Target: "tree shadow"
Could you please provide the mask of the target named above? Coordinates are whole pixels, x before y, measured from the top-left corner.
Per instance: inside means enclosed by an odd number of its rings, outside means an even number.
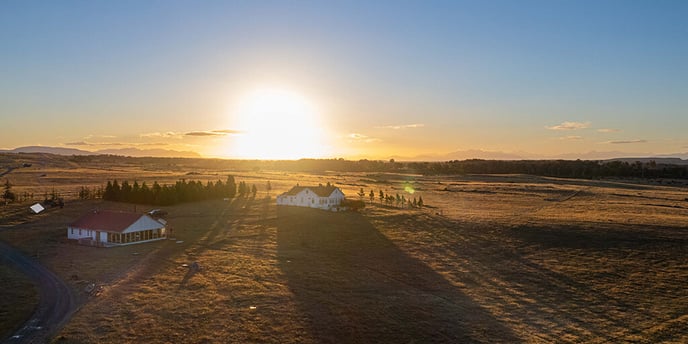
[[[454,285],[424,263],[406,254],[382,234],[363,215],[356,213],[335,213],[296,207],[278,207],[277,236],[279,266],[286,278],[300,312],[305,316],[312,336],[318,342],[383,342],[416,343],[443,342],[507,342],[512,343],[522,341],[512,331]]]

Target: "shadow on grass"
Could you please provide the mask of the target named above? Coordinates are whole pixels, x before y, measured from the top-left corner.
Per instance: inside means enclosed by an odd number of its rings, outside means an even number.
[[[390,342],[409,343],[448,342],[520,342],[514,333],[444,278],[420,261],[407,255],[383,235],[362,215],[355,213],[331,213],[317,210],[289,207],[278,207],[277,236],[279,266],[285,276],[301,313],[305,315],[313,338],[318,342]]]

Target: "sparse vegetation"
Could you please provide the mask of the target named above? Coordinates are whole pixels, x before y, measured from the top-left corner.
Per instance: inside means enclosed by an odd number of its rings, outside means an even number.
[[[211,200],[170,206],[168,219],[175,229],[175,240],[105,250],[65,244],[65,225],[91,208],[130,209],[132,205],[95,199],[67,202],[65,207],[30,216],[24,206],[15,203],[1,208],[0,239],[34,255],[66,280],[88,301],[58,335],[65,343],[135,341],[156,343],[184,341],[191,337],[200,342],[560,342],[567,343],[616,341],[639,342],[686,342],[688,291],[684,286],[688,273],[685,232],[687,216],[684,188],[613,180],[558,179],[525,175],[487,175],[431,176],[397,173],[298,173],[262,169],[230,172],[243,180],[244,195],[227,202]],[[267,198],[253,199],[248,185],[264,185],[268,179],[277,193],[287,190],[297,182],[316,185],[329,178],[357,202],[359,190],[377,190],[378,200],[355,212],[338,213],[292,207],[281,209]],[[94,164],[80,178],[70,177],[74,170],[51,170],[51,182],[36,178],[35,172],[12,171],[18,192],[62,193],[90,181],[89,188],[103,184]],[[167,175],[166,184],[194,170],[205,188],[228,170],[149,165],[144,173],[133,165],[121,167],[115,176],[135,176],[140,190]],[[82,290],[86,281],[95,281],[104,287],[102,294],[87,299]],[[7,298],[6,275],[0,276],[0,299]],[[197,261],[201,269],[187,276],[188,266]],[[415,193],[404,191],[410,179]],[[114,171],[100,173],[112,178]]]
[[[12,185],[10,183],[8,179],[6,179],[6,181],[3,187],[4,190],[2,196],[6,204],[10,202],[11,202],[15,201],[16,197],[16,196],[11,190]]]

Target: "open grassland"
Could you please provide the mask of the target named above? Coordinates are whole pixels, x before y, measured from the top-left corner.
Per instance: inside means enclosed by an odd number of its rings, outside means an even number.
[[[70,201],[64,209],[49,209],[46,213],[31,217],[17,208],[5,208],[0,238],[35,256],[81,291],[91,281],[103,286],[99,296],[80,295],[84,304],[55,340],[70,343],[119,342],[190,342],[195,343],[250,342],[332,342],[528,342],[533,343],[688,342],[688,206],[686,189],[616,181],[569,180],[518,175],[429,177],[404,174],[377,174],[324,172],[311,174],[271,171],[171,170],[125,166],[123,175],[140,180],[169,173],[170,180],[193,172],[190,179],[223,180],[228,173],[259,188],[257,198],[202,202],[165,208],[176,239],[106,250],[64,243],[66,224],[93,207],[133,210],[133,205],[96,201]],[[361,187],[375,190],[376,200],[360,213],[333,213],[308,209],[275,207],[274,196],[297,183],[305,185],[329,182],[341,187],[352,198]],[[378,203],[378,191],[410,197],[422,196],[428,207],[421,209],[401,209]],[[269,179],[274,189],[269,197],[264,186]],[[199,272],[184,266],[198,261]]]
[[[28,319],[37,303],[37,293],[31,281],[25,276],[19,272],[4,265],[0,265],[0,278],[2,278],[2,292],[0,292],[0,338],[4,338],[10,336],[17,326]]]

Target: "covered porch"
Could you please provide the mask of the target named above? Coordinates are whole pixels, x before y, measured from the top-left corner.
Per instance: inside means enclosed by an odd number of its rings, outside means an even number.
[[[107,244],[114,245],[123,245],[148,241],[164,239],[166,236],[165,232],[160,229],[149,229],[135,232],[127,233],[115,233],[107,232]]]

